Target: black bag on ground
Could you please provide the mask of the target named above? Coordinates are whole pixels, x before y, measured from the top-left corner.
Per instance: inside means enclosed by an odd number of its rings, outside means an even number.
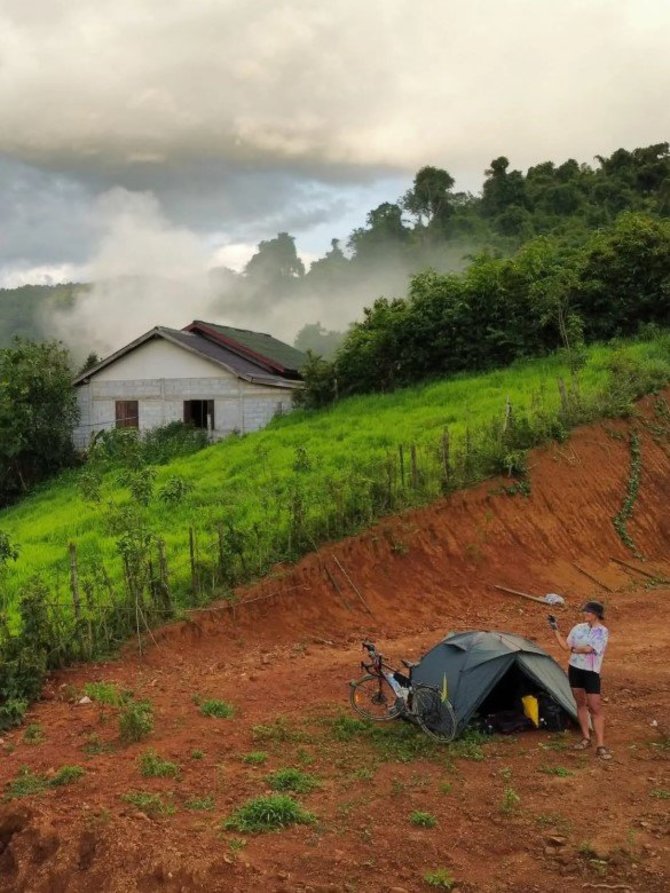
[[[539,708],[540,728],[544,729],[548,731],[559,732],[565,731],[568,725],[568,719],[565,712],[556,701],[548,695],[543,693],[538,696]]]
[[[495,732],[502,734],[510,734],[534,728],[532,721],[525,716],[522,712],[515,710],[504,710],[487,716],[486,721],[492,727]]]

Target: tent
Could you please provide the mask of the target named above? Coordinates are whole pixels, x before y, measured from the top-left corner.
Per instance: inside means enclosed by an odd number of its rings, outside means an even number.
[[[457,734],[463,730],[475,712],[485,715],[515,708],[523,694],[545,691],[572,719],[577,720],[576,704],[565,673],[553,658],[534,642],[517,635],[493,631],[467,631],[449,635],[424,655],[412,673],[412,681],[434,686],[445,692],[453,707],[457,723]]]

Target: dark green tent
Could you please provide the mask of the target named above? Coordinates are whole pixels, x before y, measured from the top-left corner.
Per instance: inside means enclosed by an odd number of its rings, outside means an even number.
[[[518,705],[520,695],[542,691],[551,696],[569,716],[577,720],[576,705],[565,673],[552,657],[532,641],[517,635],[493,631],[469,631],[451,634],[426,653],[413,671],[413,681],[433,685],[446,693],[455,711],[457,723],[457,733],[461,732],[478,709],[483,715],[513,708]]]

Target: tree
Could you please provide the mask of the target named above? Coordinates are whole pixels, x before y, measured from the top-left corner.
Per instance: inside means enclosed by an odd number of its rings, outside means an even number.
[[[304,352],[311,351],[317,355],[326,359],[331,359],[344,339],[344,333],[337,331],[325,329],[320,322],[313,324],[307,324],[298,332],[293,345],[299,350]]]
[[[368,213],[366,220],[367,228],[361,228],[354,230],[350,237],[348,245],[354,253],[354,258],[358,261],[379,261],[387,255],[407,245],[410,235],[410,231],[405,225],[402,219],[402,209],[398,204],[386,202]]]
[[[57,472],[73,461],[72,431],[78,419],[78,410],[76,396],[71,381],[73,375],[69,352],[58,342],[38,343],[16,339],[11,347],[0,350],[0,505],[25,492],[34,484]]]
[[[433,222],[444,223],[452,211],[452,198],[451,191],[455,183],[453,178],[446,170],[429,166],[425,166],[419,170],[414,179],[413,185],[403,198],[403,207],[408,211],[418,217],[420,225],[425,217],[428,226]]]
[[[285,284],[303,276],[305,271],[303,262],[297,254],[294,237],[285,232],[280,232],[276,238],[260,242],[257,251],[248,262],[244,271],[247,278],[261,285],[280,284]]]

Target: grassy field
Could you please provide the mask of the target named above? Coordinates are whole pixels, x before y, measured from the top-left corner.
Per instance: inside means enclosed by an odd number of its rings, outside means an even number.
[[[523,449],[550,436],[560,436],[570,424],[625,409],[633,397],[670,381],[670,335],[659,335],[647,340],[590,348],[579,376],[579,397],[570,413],[558,390],[558,380],[571,382],[565,359],[559,355],[480,375],[465,375],[384,395],[351,398],[319,413],[295,412],[276,420],[262,432],[229,439],[156,469],[155,493],[176,477],[187,484],[187,493],[179,503],[168,505],[155,496],[136,516],[145,529],[165,541],[172,590],[180,606],[206,600],[213,587],[265,573],[278,560],[291,560],[323,541],[368,525],[381,515],[436,498],[442,492],[521,464]],[[0,514],[0,526],[21,549],[18,561],[9,565],[0,585],[11,618],[18,596],[32,577],[41,575],[56,601],[70,603],[68,542],[76,542],[81,580],[99,580],[102,567],[115,586],[123,577],[117,534],[110,527],[110,507],[131,502],[130,492],[118,483],[118,471],[110,470],[104,477],[101,503],[87,502],[77,484],[82,472],[71,472]],[[189,527],[195,530],[200,593],[191,592]],[[449,434],[449,478],[445,479],[444,430]],[[509,399],[513,424],[502,430]],[[91,583],[89,599],[107,597]],[[416,446],[416,472],[412,475],[410,445]]]

